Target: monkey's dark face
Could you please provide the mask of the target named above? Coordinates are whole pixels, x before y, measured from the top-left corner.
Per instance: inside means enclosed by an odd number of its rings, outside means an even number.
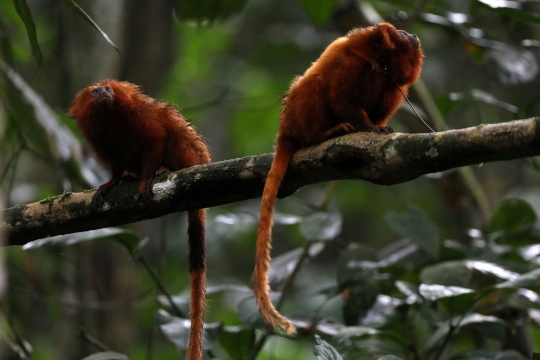
[[[398,30],[399,33],[402,39],[409,42],[410,45],[414,48],[419,48],[420,44],[420,42],[416,34],[410,34],[403,30]]]
[[[103,85],[105,86],[97,86],[93,88],[91,92],[91,96],[97,104],[109,104],[109,105],[113,103],[114,92],[112,88],[107,85]]]

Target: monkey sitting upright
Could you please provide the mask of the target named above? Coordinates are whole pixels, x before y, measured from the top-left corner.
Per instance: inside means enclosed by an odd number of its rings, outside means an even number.
[[[355,29],[330,44],[322,54],[303,75],[295,78],[283,101],[274,159],[263,191],[257,239],[256,264],[254,275],[254,291],[263,319],[277,331],[279,326],[289,333],[295,333],[295,325],[277,311],[271,302],[269,294],[268,273],[270,265],[271,231],[276,197],[291,158],[297,150],[319,143],[330,138],[354,132],[365,131],[380,133],[391,133],[395,131],[386,125],[401,103],[408,89],[420,76],[423,54],[417,36],[398,29],[388,23],[381,23],[371,27]]]

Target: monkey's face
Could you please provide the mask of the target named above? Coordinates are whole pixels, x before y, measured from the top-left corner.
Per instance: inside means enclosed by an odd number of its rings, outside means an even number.
[[[109,105],[113,103],[114,92],[112,88],[111,87],[107,85],[102,85],[104,86],[97,86],[92,89],[91,94],[92,99],[98,104],[105,104]]]
[[[411,46],[416,49],[420,47],[420,42],[416,34],[410,34],[403,30],[398,30],[398,32],[400,36],[403,41],[408,41]]]

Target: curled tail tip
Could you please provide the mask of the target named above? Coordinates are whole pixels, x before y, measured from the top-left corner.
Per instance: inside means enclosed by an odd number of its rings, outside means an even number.
[[[296,326],[290,320],[283,316],[278,313],[274,315],[266,314],[262,317],[268,325],[278,334],[285,332],[286,334],[291,335],[296,334]]]
[[[295,325],[290,321],[288,321],[285,323],[280,325],[285,331],[287,334],[292,335],[296,334],[297,330]]]

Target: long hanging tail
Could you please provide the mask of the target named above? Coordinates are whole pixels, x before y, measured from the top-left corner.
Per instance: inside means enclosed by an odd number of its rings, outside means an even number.
[[[191,283],[191,299],[190,303],[191,325],[190,337],[187,355],[187,360],[203,360],[203,336],[204,314],[206,299],[206,272],[205,249],[205,231],[206,209],[188,210],[188,222],[189,268]]]
[[[276,153],[266,181],[262,197],[260,216],[257,237],[256,264],[254,274],[254,291],[259,307],[262,316],[266,323],[277,330],[278,326],[284,329],[288,334],[295,333],[296,329],[294,324],[288,319],[280,314],[273,305],[270,298],[268,280],[268,274],[270,266],[271,234],[274,208],[279,187],[285,175],[289,162],[295,151],[293,145],[287,141],[277,141]]]

